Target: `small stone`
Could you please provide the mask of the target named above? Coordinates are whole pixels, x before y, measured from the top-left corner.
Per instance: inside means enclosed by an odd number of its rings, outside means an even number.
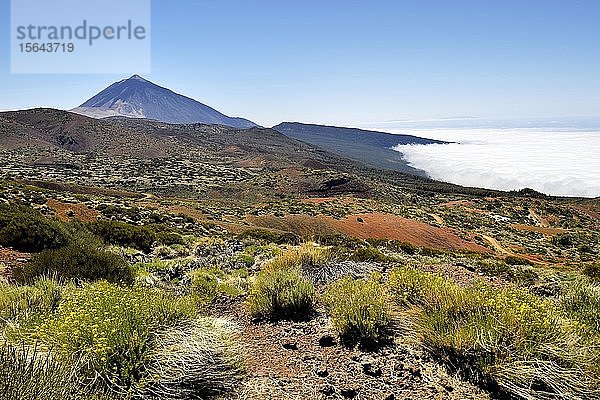
[[[412,375],[417,378],[421,378],[422,374],[420,368],[412,366],[410,366],[406,368],[411,374]]]
[[[370,362],[364,362],[362,365],[363,372],[367,375],[374,377],[379,377],[382,375],[382,371],[380,367],[375,365]]]
[[[328,384],[328,385],[323,386],[320,390],[320,392],[327,396],[333,396],[331,395],[335,394],[335,390],[334,386]]]
[[[345,398],[353,398],[357,396],[358,392],[356,389],[352,388],[347,388],[349,389],[342,389],[340,392],[341,395]]]
[[[454,389],[454,387],[448,382],[444,380],[444,381],[441,382],[441,386],[448,392],[452,392]]]
[[[331,335],[323,335],[319,340],[319,345],[322,347],[329,347],[334,346],[336,345],[336,341],[334,337]]]
[[[283,348],[287,349],[288,350],[298,350],[298,347],[296,343],[294,342],[286,342],[282,344]]]

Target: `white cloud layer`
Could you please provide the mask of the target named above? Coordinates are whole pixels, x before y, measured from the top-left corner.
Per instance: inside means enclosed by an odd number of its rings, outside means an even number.
[[[528,187],[547,194],[562,196],[600,197],[600,131],[555,130],[547,129],[403,129],[390,132],[409,134],[458,143],[443,145],[402,145],[395,147],[413,167],[426,171],[432,178],[461,185],[504,190],[516,190]]]

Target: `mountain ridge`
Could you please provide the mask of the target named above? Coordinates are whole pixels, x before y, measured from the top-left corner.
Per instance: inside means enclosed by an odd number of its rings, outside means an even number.
[[[424,171],[411,167],[404,159],[402,154],[391,148],[401,144],[446,144],[446,142],[409,135],[404,135],[352,128],[294,122],[283,122],[271,128],[289,137],[306,142],[338,155],[358,161],[374,167],[403,172],[421,176],[426,176]]]

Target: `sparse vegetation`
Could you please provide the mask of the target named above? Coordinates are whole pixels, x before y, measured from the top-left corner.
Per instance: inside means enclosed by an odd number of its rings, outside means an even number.
[[[509,265],[533,265],[533,263],[529,260],[521,257],[510,255],[505,257],[504,262]]]
[[[593,264],[586,264],[582,272],[590,278],[597,281],[600,281],[600,264],[596,263],[591,263]]]
[[[152,245],[157,239],[155,231],[151,227],[145,226],[138,226],[118,221],[111,221],[101,220],[88,225],[91,232],[101,237],[104,241],[108,243],[125,247],[132,247],[148,253],[152,250]]]
[[[585,337],[580,336],[571,323],[561,318],[559,308],[550,300],[542,299],[522,289],[510,288],[498,289],[485,285],[462,287],[439,276],[407,268],[399,268],[391,272],[388,285],[397,304],[411,310],[410,315],[420,338],[427,349],[436,357],[459,370],[466,377],[488,387],[522,398],[540,399],[553,398],[582,398],[597,396],[597,352]]]
[[[46,278],[38,278],[32,286],[18,286],[6,284],[0,284],[0,328],[5,321],[26,320],[32,316],[47,313],[51,313],[57,308],[62,296],[63,288],[53,280]]]
[[[387,294],[377,275],[365,280],[358,280],[351,277],[346,277],[330,285],[325,292],[324,301],[328,308],[334,325],[342,338],[351,343],[358,341],[363,344],[372,345],[386,338],[386,329],[390,321],[390,314]]]
[[[476,261],[475,266],[477,270],[489,276],[494,276],[502,278],[520,285],[528,286],[532,284],[537,280],[538,276],[534,270],[527,264],[510,264],[503,260],[492,258],[488,258]]]
[[[381,262],[381,263],[395,260],[391,257],[384,255],[381,251],[374,247],[362,247],[355,249],[350,258],[355,261]]]
[[[27,329],[17,326],[7,328],[6,335],[13,342],[38,343],[39,348],[53,353],[57,360],[68,363],[74,354],[84,357],[85,361],[80,367],[79,373],[86,377],[88,382],[118,391],[129,390],[145,375],[149,353],[152,348],[152,335],[162,327],[172,325],[184,318],[193,318],[196,314],[192,299],[176,297],[157,289],[119,287],[104,281],[86,284],[82,289],[71,288],[63,294],[63,299],[54,313],[49,313],[40,318],[33,319]]]
[[[189,273],[191,280],[191,293],[198,297],[201,302],[210,302],[216,298],[220,294],[232,297],[236,297],[246,293],[248,272],[247,269],[241,269],[226,273],[220,269],[214,267],[212,268],[203,268],[194,270]]]
[[[580,327],[590,335],[595,337],[596,340],[600,340],[600,286],[585,279],[577,279],[576,281],[565,283],[560,298],[560,306],[566,311],[567,315],[582,324]]]
[[[266,244],[270,243],[281,244],[285,244],[296,245],[300,244],[301,240],[300,236],[294,233],[290,232],[277,232],[264,229],[250,229],[237,236],[241,239],[253,239],[261,242]]]
[[[312,260],[317,257],[315,253],[295,251],[293,250],[278,257],[270,262],[257,274],[249,295],[248,301],[251,315],[256,318],[280,319],[285,318],[297,319],[306,317],[312,312],[314,299],[314,288],[311,282],[301,273],[301,266],[303,261]]]
[[[383,393],[426,398],[435,390],[449,397],[479,398],[487,396],[466,379],[492,392],[492,397],[539,400],[599,399],[600,319],[597,215],[597,201],[522,197],[461,188],[407,177],[397,180],[385,172],[339,172],[331,164],[299,164],[303,180],[297,180],[295,167],[281,170],[276,157],[268,168],[241,167],[236,152],[215,156],[182,149],[177,156],[138,160],[93,154],[61,153],[69,165],[82,165],[82,170],[58,169],[52,174],[66,183],[38,181],[36,187],[0,180],[0,222],[0,231],[8,229],[0,242],[0,344],[0,398],[33,400],[34,392],[66,400],[144,398],[167,400],[190,397],[257,398],[298,395],[297,385],[315,385],[314,390],[352,396],[355,385],[358,397],[377,398]],[[3,171],[37,181],[44,170],[36,167],[21,172],[23,156],[42,159],[49,154],[31,151],[3,152]],[[386,214],[436,226],[416,238],[410,227],[386,223]],[[225,134],[197,125],[203,143]],[[352,190],[341,195],[326,188],[340,178],[349,179],[334,190]],[[316,346],[327,347],[328,362],[314,355]],[[328,321],[346,344],[363,344],[357,348],[341,346]],[[103,167],[118,162],[122,175]],[[244,304],[253,318],[253,325],[240,310]],[[72,185],[73,179],[102,187]],[[331,387],[318,387],[330,373]],[[366,233],[398,240],[364,238]],[[233,340],[248,341],[243,351]],[[327,192],[305,192],[322,186]],[[370,345],[384,344],[376,353]],[[242,357],[248,361],[245,376]]]

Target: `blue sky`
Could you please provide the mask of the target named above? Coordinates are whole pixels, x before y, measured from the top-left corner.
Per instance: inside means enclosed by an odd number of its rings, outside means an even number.
[[[600,116],[600,2],[596,0],[529,0],[512,1],[479,0],[311,1],[264,0],[246,1],[154,0],[152,4],[152,71],[146,78],[210,105],[229,115],[243,116],[266,126],[287,120],[345,125],[369,124],[394,120],[474,116],[490,118],[583,116]],[[9,0],[0,0],[0,110],[45,106],[68,108],[76,106],[123,75],[10,75],[9,51]]]

